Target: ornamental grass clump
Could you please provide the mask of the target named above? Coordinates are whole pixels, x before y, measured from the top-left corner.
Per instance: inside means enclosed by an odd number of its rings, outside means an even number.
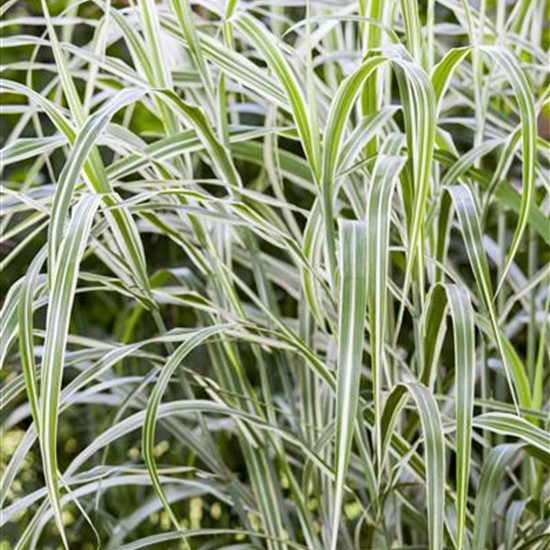
[[[1,8],[1,327],[1,550],[92,549],[281,550],[451,549],[464,550],[543,550],[550,545],[549,325],[550,309],[550,101],[548,0],[463,0],[253,1],[235,0],[5,0]]]

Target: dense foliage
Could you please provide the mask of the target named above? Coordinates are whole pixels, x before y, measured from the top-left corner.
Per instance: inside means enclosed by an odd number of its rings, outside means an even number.
[[[486,550],[542,550],[550,547],[549,327],[550,281],[549,4],[547,0],[124,0],[4,0],[1,7],[1,269],[1,550],[47,549],[332,550],[403,548]]]

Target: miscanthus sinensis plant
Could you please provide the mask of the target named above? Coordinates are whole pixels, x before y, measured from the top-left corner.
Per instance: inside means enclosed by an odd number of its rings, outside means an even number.
[[[544,0],[399,0],[166,0],[4,1],[1,7],[2,241],[2,465],[1,506],[2,549],[353,550],[388,548],[542,550],[550,545],[550,441],[548,432],[550,265],[548,2]]]

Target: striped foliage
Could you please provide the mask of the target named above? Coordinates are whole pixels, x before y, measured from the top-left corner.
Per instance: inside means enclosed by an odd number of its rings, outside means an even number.
[[[156,0],[6,1],[0,7],[1,314],[0,550],[70,549],[307,550],[413,549],[544,550],[550,543],[549,327],[550,317],[550,116],[548,0],[433,0],[257,1]]]

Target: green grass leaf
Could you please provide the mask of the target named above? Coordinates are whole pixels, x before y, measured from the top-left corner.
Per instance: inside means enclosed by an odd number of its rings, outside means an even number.
[[[331,548],[336,549],[338,541],[338,530],[343,502],[346,472],[348,468],[358,403],[359,389],[361,371],[367,296],[366,277],[366,255],[367,227],[363,222],[343,221],[340,228],[341,241],[340,250],[342,278],[341,282],[338,337],[339,347],[336,402],[335,485],[333,524],[331,539]]]

